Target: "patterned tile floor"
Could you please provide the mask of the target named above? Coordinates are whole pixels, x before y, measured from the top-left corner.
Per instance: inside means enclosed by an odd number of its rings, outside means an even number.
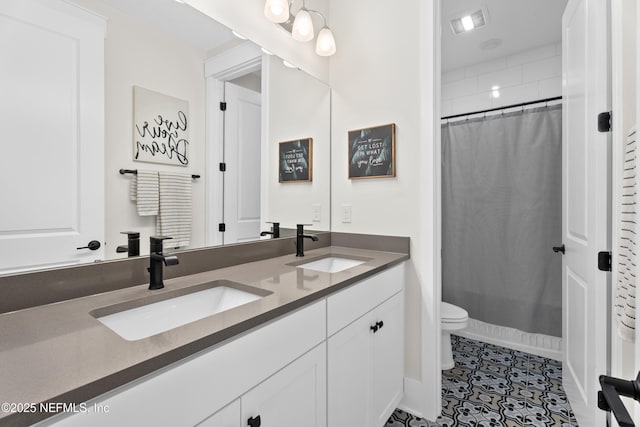
[[[443,371],[442,382],[442,415],[435,424],[397,409],[384,427],[397,427],[406,426],[413,427],[494,426],[514,427],[518,426],[555,427],[578,426],[561,384],[562,373],[561,362],[465,338],[452,335],[452,345],[456,366],[451,370]]]

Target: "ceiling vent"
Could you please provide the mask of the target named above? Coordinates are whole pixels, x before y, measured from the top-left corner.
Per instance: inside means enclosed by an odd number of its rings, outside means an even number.
[[[450,20],[450,25],[452,30],[455,34],[459,34],[484,26],[487,22],[486,16],[485,12],[481,9],[463,16],[455,18]]]

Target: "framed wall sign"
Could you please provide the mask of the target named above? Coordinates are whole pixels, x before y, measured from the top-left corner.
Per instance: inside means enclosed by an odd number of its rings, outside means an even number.
[[[189,138],[188,102],[134,85],[133,90],[134,117],[133,136],[133,157],[134,161],[157,163],[183,166],[187,166],[189,162],[188,152]]]
[[[279,182],[283,183],[290,182],[312,182],[312,138],[296,140],[283,142],[279,143]]]
[[[380,126],[348,131],[348,162],[349,178],[353,179],[387,177],[395,177],[395,124],[389,124]]]

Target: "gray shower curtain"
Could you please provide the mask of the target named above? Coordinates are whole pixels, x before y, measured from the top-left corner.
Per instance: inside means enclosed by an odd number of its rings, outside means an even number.
[[[561,336],[561,312],[562,302],[561,279],[561,257],[550,249],[561,243],[562,176],[561,109],[559,105],[476,119],[442,124],[442,222],[443,300],[467,309],[471,318],[532,333]]]

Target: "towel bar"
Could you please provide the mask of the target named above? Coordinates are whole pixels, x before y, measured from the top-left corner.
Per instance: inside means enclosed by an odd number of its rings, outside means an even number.
[[[137,175],[137,170],[133,169],[120,169],[119,172],[121,174],[132,174]],[[191,176],[193,179],[197,179],[201,177],[201,176],[196,174],[192,174]]]

